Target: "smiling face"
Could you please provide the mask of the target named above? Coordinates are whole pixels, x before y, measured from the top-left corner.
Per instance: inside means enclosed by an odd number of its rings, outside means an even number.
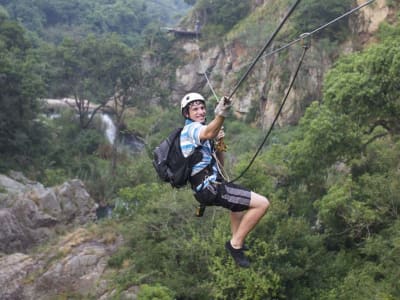
[[[206,107],[203,101],[195,101],[189,104],[188,115],[189,119],[190,119],[195,122],[197,122],[204,123],[206,120]]]

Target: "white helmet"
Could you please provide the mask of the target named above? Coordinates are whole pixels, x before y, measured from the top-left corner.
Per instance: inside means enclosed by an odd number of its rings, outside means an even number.
[[[201,94],[197,93],[188,93],[182,98],[181,103],[181,112],[183,113],[184,108],[190,103],[196,101],[202,101],[205,105],[205,100],[203,96]]]

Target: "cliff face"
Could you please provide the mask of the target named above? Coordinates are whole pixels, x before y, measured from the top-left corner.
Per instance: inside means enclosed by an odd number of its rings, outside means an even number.
[[[31,181],[20,173],[11,172],[10,177],[0,173],[0,299],[4,300],[27,299],[58,299],[65,294],[79,295],[83,298],[106,299],[111,299],[109,288],[111,282],[108,276],[110,272],[107,268],[107,262],[109,258],[123,243],[122,237],[112,229],[89,226],[96,218],[95,210],[96,205],[80,180],[70,180],[58,186],[48,188],[37,182]],[[125,294],[132,294],[129,290]]]
[[[321,100],[324,75],[339,56],[359,50],[367,44],[374,41],[374,34],[378,29],[379,25],[393,14],[385,0],[378,0],[348,18],[341,21],[348,23],[349,38],[342,44],[326,46],[322,40],[313,39],[298,77],[278,122],[280,126],[296,124],[304,112],[309,103],[316,100]],[[206,50],[199,49],[199,45],[195,40],[177,41],[178,47],[184,50],[184,55],[181,59],[182,63],[176,71],[176,81],[173,86],[172,100],[177,104],[182,95],[190,91],[198,91],[207,95],[209,99],[214,98],[208,85],[204,72],[208,75],[211,84],[218,96],[231,93],[238,80],[261,49],[251,49],[238,39],[234,39],[221,45],[211,47]],[[234,96],[234,108],[237,116],[243,118],[252,114],[250,118],[263,128],[269,127],[284,96],[291,77],[295,70],[303,48],[299,43],[290,47],[287,51],[261,58],[246,81]],[[254,6],[254,11],[261,9],[266,5],[270,5],[269,1],[257,1]],[[258,38],[267,40],[269,36],[261,36]],[[362,0],[357,0],[358,5],[366,2]],[[272,45],[271,49],[275,49],[278,45]]]
[[[85,189],[83,183],[79,180],[71,180],[59,186],[48,188],[37,182],[33,182],[24,177],[21,173],[15,172],[11,172],[12,178],[1,174],[0,175],[0,253],[26,252],[44,242],[55,236],[57,232],[69,227],[85,224],[95,219],[96,204]]]

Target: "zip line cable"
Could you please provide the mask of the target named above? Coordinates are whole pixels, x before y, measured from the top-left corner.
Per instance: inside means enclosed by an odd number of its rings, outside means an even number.
[[[300,69],[304,60],[305,55],[308,49],[309,49],[309,44],[308,46],[307,41],[304,46],[303,45],[304,49],[296,70],[291,81],[285,96],[275,117],[264,139],[260,145],[258,149],[248,165],[248,166],[240,173],[241,174],[231,181],[230,182],[232,183],[236,181],[242,177],[248,170],[251,166],[260,152],[262,148],[266,142],[271,133],[273,129],[275,124],[277,121],[289,95],[291,90],[298,75]]]
[[[228,95],[228,99],[231,99],[232,97],[236,92],[240,86],[244,81],[247,77],[255,65],[261,57],[265,51],[270,45],[285,23],[300,2],[302,0],[297,0],[280,23],[270,38],[261,50],[250,66],[245,73],[240,79],[229,96]]]

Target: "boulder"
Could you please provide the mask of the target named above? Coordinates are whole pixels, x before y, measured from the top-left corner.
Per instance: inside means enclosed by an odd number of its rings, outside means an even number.
[[[58,186],[47,188],[37,182],[31,181],[18,172],[9,173],[12,178],[5,175],[0,175],[0,191],[2,191],[0,199],[0,251],[8,254],[18,251],[24,252],[40,243],[44,242],[48,239],[56,232],[59,227],[63,227],[67,228],[72,226],[85,224],[96,219],[96,211],[97,205],[86,190],[82,181],[75,179],[66,182]]]
[[[44,300],[57,299],[66,295],[80,296],[82,300],[88,298],[99,299],[106,294],[110,285],[106,272],[107,261],[122,243],[122,237],[115,233],[110,233],[112,238],[100,232],[93,232],[86,229],[79,228],[63,237],[55,245],[50,246],[35,254],[29,255],[18,253],[0,257],[0,299],[18,299],[22,300],[39,299]]]
[[[0,287],[1,285],[0,294],[0,299],[5,300],[25,299],[21,297],[23,293],[24,282],[26,279],[26,277],[32,269],[35,263],[33,259],[29,256],[24,254],[18,253],[13,254],[5,256],[0,258]]]
[[[28,246],[33,244],[33,241],[29,231],[19,222],[17,218],[10,210],[4,209],[0,209],[0,252],[7,253],[11,253],[15,251],[22,251],[28,247]]]

